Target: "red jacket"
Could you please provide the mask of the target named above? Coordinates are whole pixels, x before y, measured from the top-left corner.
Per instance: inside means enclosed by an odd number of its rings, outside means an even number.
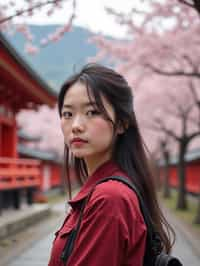
[[[84,210],[84,213],[80,228],[73,251],[66,266],[142,266],[145,248],[146,238],[146,229],[141,212],[140,212],[138,200],[134,192],[124,184],[120,182],[111,180],[101,184],[96,187],[91,197]],[[105,163],[97,169],[93,175],[89,177],[79,193],[69,203],[72,208],[71,212],[66,218],[60,230],[56,232],[56,236],[53,244],[49,266],[62,266],[64,265],[60,257],[70,231],[73,229],[77,222],[79,215],[81,203],[86,197],[88,193],[98,180],[113,175],[121,175],[128,178],[126,174],[114,163],[110,161]]]

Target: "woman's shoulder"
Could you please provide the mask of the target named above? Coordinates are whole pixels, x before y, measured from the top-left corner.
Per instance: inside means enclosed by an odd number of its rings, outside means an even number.
[[[106,181],[101,183],[96,186],[94,193],[96,196],[98,195],[106,198],[115,200],[126,199],[126,198],[129,199],[130,197],[137,201],[137,196],[133,190],[132,190],[125,184],[120,181],[111,179],[111,180]]]
[[[137,218],[142,219],[141,213],[140,211],[139,202],[136,193],[125,184],[119,181],[113,180],[108,180],[108,181],[101,183],[96,186],[94,191],[91,197],[90,204],[92,205],[96,205],[100,204],[102,205],[104,209],[108,209],[112,212],[116,212],[117,213],[122,212],[126,213],[130,215],[131,214]]]

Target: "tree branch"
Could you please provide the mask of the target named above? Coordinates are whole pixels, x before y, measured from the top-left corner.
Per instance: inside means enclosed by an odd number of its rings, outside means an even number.
[[[193,0],[193,4],[191,3],[189,3],[185,0],[179,0],[179,2],[184,4],[194,9],[200,14],[200,0]]]
[[[195,66],[195,65],[191,58],[186,54],[184,54],[183,57],[188,63],[191,67],[192,65],[193,71],[193,72],[197,72],[198,74],[198,66]]]
[[[200,136],[200,131],[197,131],[188,136],[188,140],[190,141],[194,138],[198,136]]]
[[[191,81],[193,80],[190,80],[189,85],[190,90],[195,104],[197,104],[197,105],[200,110],[200,99],[198,99],[198,96],[193,82]]]
[[[193,8],[195,6],[193,4],[189,3],[185,0],[180,0],[178,1],[188,6]]]
[[[50,1],[42,2],[44,3],[40,2],[32,6],[27,8],[28,9],[20,10],[16,11],[16,13],[7,17],[3,18],[0,19],[0,24],[2,24],[8,21],[14,19],[12,18],[17,17],[23,15],[25,13],[29,12],[33,10],[47,5],[56,3],[58,1],[54,0],[48,0]]]
[[[167,96],[172,104],[173,101],[173,107],[175,107],[175,110],[171,109],[168,108],[168,104],[164,109],[167,113],[180,119],[181,117],[181,119],[185,119],[190,111],[191,108],[193,108],[193,105],[185,106],[183,106],[180,102],[179,100],[178,102],[178,98],[173,95],[169,93],[167,93]]]
[[[198,125],[200,129],[200,99],[198,97],[196,89],[193,82],[192,83],[192,79],[189,83],[190,90],[195,104],[198,109],[199,113],[198,112],[198,116],[199,114]]]
[[[150,69],[154,72],[161,75],[166,76],[180,76],[195,77],[199,79],[200,79],[200,72],[195,72],[191,71],[193,72],[176,71],[170,72],[172,71],[167,71],[161,70],[158,68],[150,64],[145,64],[144,66],[149,68]]]
[[[171,137],[177,141],[180,141],[180,138],[171,130],[166,128],[164,124],[160,118],[155,118],[154,121],[156,123],[152,124],[149,124],[148,128],[151,130],[155,131],[159,131],[163,132],[170,137]]]

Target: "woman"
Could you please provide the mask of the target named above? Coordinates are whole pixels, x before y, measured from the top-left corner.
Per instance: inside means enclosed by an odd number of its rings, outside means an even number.
[[[79,231],[72,251],[67,263],[68,266],[113,266],[130,265],[139,266],[143,265],[147,232],[136,194],[127,186],[120,182],[112,180],[96,185],[103,178],[115,175],[124,177],[131,181],[138,189],[150,213],[152,221],[160,235],[165,251],[169,252],[171,248],[169,236],[170,227],[165,220],[159,208],[157,201],[151,173],[149,169],[142,140],[134,113],[132,92],[127,82],[122,76],[111,69],[97,64],[88,64],[78,73],[69,78],[62,87],[58,99],[58,105],[65,145],[65,160],[70,192],[71,193],[69,170],[70,165],[73,164],[77,176],[83,185],[80,191],[69,203],[72,208],[70,213],[57,233],[53,244],[49,266],[58,266],[65,265],[61,259],[61,255],[70,234],[77,224],[82,205],[92,189],[94,190],[84,209]]]

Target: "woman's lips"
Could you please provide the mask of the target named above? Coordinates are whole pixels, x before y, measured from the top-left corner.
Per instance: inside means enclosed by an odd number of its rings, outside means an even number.
[[[77,146],[81,146],[86,143],[87,143],[87,141],[80,139],[73,139],[71,142],[71,144]]]

